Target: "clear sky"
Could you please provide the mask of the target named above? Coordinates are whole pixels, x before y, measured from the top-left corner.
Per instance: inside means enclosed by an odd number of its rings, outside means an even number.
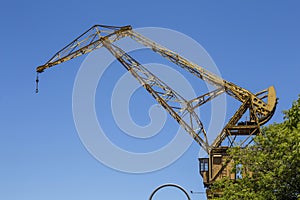
[[[299,1],[256,0],[240,1],[236,0],[218,1],[193,0],[189,1],[94,1],[90,0],[82,1],[39,1],[29,0],[27,1],[2,1],[0,8],[1,41],[0,56],[0,80],[1,84],[0,103],[0,199],[11,200],[51,200],[70,199],[74,200],[125,199],[136,200],[147,199],[156,187],[165,183],[176,183],[188,190],[203,192],[202,180],[198,172],[198,163],[197,158],[200,146],[194,144],[173,164],[161,170],[143,174],[133,174],[116,171],[102,164],[89,154],[80,140],[75,127],[72,112],[72,94],[75,77],[83,58],[76,59],[45,72],[40,78],[41,90],[40,94],[35,94],[35,68],[44,63],[57,51],[85,30],[95,24],[104,24],[121,26],[130,24],[134,27],[162,27],[172,29],[186,34],[201,44],[214,60],[224,78],[250,90],[256,92],[274,85],[279,99],[278,109],[271,122],[280,122],[283,116],[281,111],[289,108],[300,92],[300,63],[300,50]],[[140,112],[133,111],[141,121],[138,123],[147,123],[149,119],[147,110],[150,103],[142,104],[152,98],[147,94],[141,92],[137,97],[137,103],[132,106],[136,109],[140,105]],[[132,146],[129,138],[113,136],[123,134],[112,121],[105,128],[112,131],[111,139],[124,148]],[[178,191],[166,188],[160,195],[166,199],[175,199],[174,194],[184,199]],[[115,65],[114,71],[108,74],[121,76],[126,71],[119,65]],[[162,134],[168,135],[173,129],[168,127],[176,123],[170,122]],[[140,152],[146,151],[137,141],[133,141]],[[192,199],[204,199],[204,195],[192,195]],[[103,94],[111,95],[109,89],[113,86],[108,86]],[[102,116],[100,102],[97,111]],[[96,94],[98,100],[101,94]],[[233,112],[229,106],[229,112]]]

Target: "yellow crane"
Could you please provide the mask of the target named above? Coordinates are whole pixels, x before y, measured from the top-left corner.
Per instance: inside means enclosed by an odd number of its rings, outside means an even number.
[[[223,79],[200,66],[188,60],[175,52],[168,49],[133,30],[131,26],[124,26],[120,27],[116,26],[94,25],[58,52],[49,60],[43,65],[36,68],[38,74],[49,68],[95,50],[103,47],[107,49],[137,80],[155,99],[192,137],[208,154],[208,158],[199,158],[200,173],[203,178],[204,186],[208,188],[207,193],[208,197],[211,197],[209,188],[213,182],[223,177],[236,178],[232,171],[232,162],[228,158],[227,149],[237,145],[244,147],[251,143],[253,136],[260,134],[260,127],[271,119],[275,111],[277,102],[276,93],[274,87],[272,86],[255,94],[233,83]],[[139,43],[151,49],[155,52],[204,81],[214,86],[217,89],[192,99],[186,99],[153,74],[136,60],[113,43],[125,37],[130,38]],[[208,144],[207,133],[195,109],[212,100],[223,93],[225,93],[239,101],[241,105],[216,138],[212,144]],[[238,136],[243,136],[243,141],[239,140],[238,145],[235,141]],[[248,121],[240,121],[246,114]],[[223,145],[225,138],[229,143],[229,145]]]

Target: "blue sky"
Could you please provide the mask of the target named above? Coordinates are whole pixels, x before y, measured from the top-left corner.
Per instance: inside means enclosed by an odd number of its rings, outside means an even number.
[[[0,60],[1,71],[0,116],[0,199],[12,200],[59,199],[88,200],[105,199],[147,199],[152,191],[159,185],[170,182],[176,183],[189,190],[204,191],[198,169],[197,159],[199,147],[194,143],[183,156],[169,167],[155,172],[144,174],[129,174],[110,169],[99,162],[90,155],[80,141],[73,121],[72,110],[72,93],[75,77],[83,58],[79,58],[59,66],[42,74],[40,93],[35,95],[35,68],[44,63],[57,51],[93,24],[124,25],[131,24],[135,28],[148,26],[169,28],[184,33],[199,42],[209,53],[217,65],[223,77],[253,92],[259,91],[272,85],[276,88],[279,99],[278,109],[271,122],[280,122],[283,116],[281,111],[289,108],[300,92],[299,65],[300,61],[299,56],[300,51],[299,2],[290,0],[284,1],[237,1],[229,0],[221,2],[217,1],[191,1],[187,2],[161,1],[48,1],[28,1],[1,1],[0,13],[1,37]],[[172,190],[163,190],[161,196],[176,199],[171,195]],[[142,112],[138,113],[142,120],[148,121],[148,114],[143,115],[145,107],[141,107]],[[138,101],[149,100],[150,96],[145,93],[141,93]],[[125,72],[121,66],[115,73],[120,75]],[[204,198],[203,195],[193,195],[192,199]],[[126,140],[124,146],[131,144]],[[115,127],[111,130],[117,131]]]

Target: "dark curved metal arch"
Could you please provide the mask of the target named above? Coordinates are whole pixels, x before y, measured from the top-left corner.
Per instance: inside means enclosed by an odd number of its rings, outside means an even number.
[[[181,190],[186,196],[188,200],[191,200],[190,196],[189,196],[187,191],[183,188],[180,186],[176,184],[168,183],[169,184],[164,184],[158,187],[154,190],[149,198],[149,200],[152,200],[153,197],[157,191],[165,187],[175,187]]]

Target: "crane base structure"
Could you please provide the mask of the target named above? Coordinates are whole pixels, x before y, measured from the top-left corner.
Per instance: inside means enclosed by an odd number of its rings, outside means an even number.
[[[180,125],[207,153],[207,157],[203,158],[199,158],[199,168],[203,181],[204,186],[207,188],[207,197],[210,198],[222,195],[222,192],[211,193],[210,187],[216,181],[226,177],[235,181],[237,175],[232,172],[233,166],[233,162],[228,153],[228,149],[235,147],[245,147],[252,143],[254,136],[261,134],[260,127],[269,121],[275,112],[277,101],[275,90],[273,86],[259,92],[254,93],[222,78],[183,57],[177,53],[163,46],[133,30],[131,26],[118,26],[94,25],[63,48],[52,56],[46,63],[36,68],[38,75],[47,69],[100,48],[106,48],[121,64],[151,95]],[[174,90],[130,55],[113,43],[124,38],[131,38],[132,40],[141,44],[197,77],[201,80],[214,86],[215,90],[203,94],[193,99],[187,99]],[[211,144],[208,143],[207,133],[196,109],[224,93],[237,100],[241,104],[234,114]],[[244,117],[249,120],[243,121]],[[39,82],[38,77],[36,82]]]

